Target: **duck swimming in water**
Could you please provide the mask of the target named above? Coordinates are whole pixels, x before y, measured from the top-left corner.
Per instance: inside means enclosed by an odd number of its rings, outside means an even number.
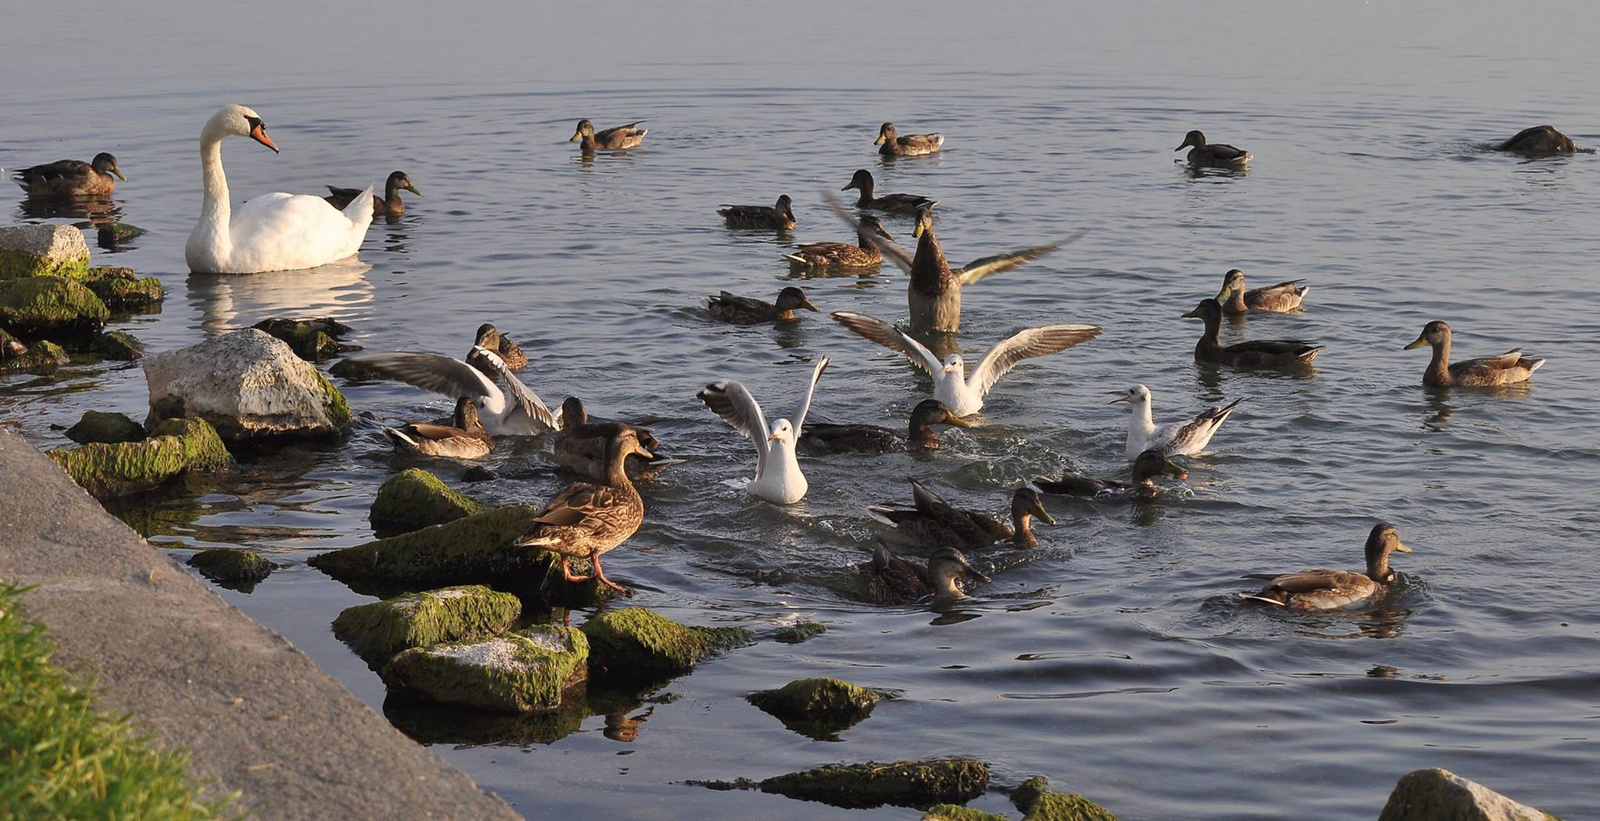
[[[485,323],[478,328],[475,337],[475,345],[497,353],[509,371],[521,371],[527,367],[528,360],[525,354],[513,340],[501,334],[493,323]]]
[[[753,298],[738,296],[723,290],[718,296],[708,297],[708,310],[713,319],[734,324],[749,325],[773,322],[791,322],[797,319],[793,312],[798,308],[814,312],[818,311],[799,287],[788,286],[780,291],[775,302],[768,302]]]
[[[1181,315],[1182,318],[1201,318],[1205,324],[1202,337],[1195,347],[1194,355],[1197,362],[1232,365],[1239,367],[1289,367],[1309,365],[1326,347],[1298,340],[1255,340],[1224,346],[1220,341],[1222,306],[1216,299],[1201,300],[1195,309]]]
[[[794,253],[784,254],[793,269],[817,273],[840,271],[852,272],[876,269],[884,258],[879,246],[866,234],[870,233],[889,241],[894,239],[883,227],[881,221],[867,214],[861,218],[857,244],[841,242],[821,242],[800,244]]]
[[[930,558],[926,567],[919,566],[895,553],[880,539],[872,560],[856,566],[865,583],[867,598],[874,603],[887,605],[911,603],[932,595],[936,607],[960,601],[966,595],[957,584],[957,580],[964,578],[986,583],[992,580],[974,568],[959,550],[948,547],[941,549]]]
[[[558,465],[598,481],[605,478],[607,467],[607,447],[616,429],[623,428],[633,431],[641,446],[653,455],[649,459],[636,455],[628,456],[627,466],[635,476],[682,461],[664,458],[659,449],[659,441],[648,429],[621,422],[590,418],[583,401],[574,395],[564,401],[557,416],[559,427],[554,446],[555,459]]]
[[[875,181],[871,173],[865,169],[859,169],[853,175],[849,183],[840,190],[858,190],[859,196],[855,204],[857,208],[882,211],[886,213],[915,214],[922,209],[934,207],[936,201],[926,197],[907,194],[886,194],[880,197],[874,196]]]
[[[1010,541],[1013,547],[1026,549],[1037,545],[1037,538],[1031,527],[1031,520],[1035,516],[1052,525],[1057,523],[1044,508],[1038,489],[1027,485],[1018,488],[1012,495],[1010,511],[1012,525],[1008,526],[997,519],[979,511],[957,508],[916,480],[911,479],[914,508],[907,509],[884,506],[868,506],[867,510],[873,517],[902,531],[915,535],[926,543],[972,549],[984,548],[1000,541]]]
[[[618,591],[626,589],[605,577],[599,557],[623,543],[635,533],[643,521],[644,509],[642,499],[626,474],[625,463],[628,456],[637,455],[648,459],[654,456],[639,443],[636,431],[624,426],[614,426],[606,450],[606,472],[604,481],[580,481],[566,487],[553,498],[539,515],[530,520],[528,530],[516,541],[516,545],[542,548],[560,555],[564,579],[570,582],[585,582],[589,577],[573,576],[568,565],[571,558],[582,557],[590,561],[594,578]]]
[[[913,408],[906,432],[875,425],[815,423],[809,424],[798,442],[801,448],[813,453],[883,453],[906,450],[916,451],[939,449],[942,443],[932,426],[943,424],[969,429],[973,425],[955,416],[937,399],[924,399]]]
[[[115,157],[109,153],[98,153],[89,164],[78,160],[62,160],[21,169],[16,174],[17,182],[29,197],[71,199],[104,199],[111,195],[118,179],[126,181]]]
[[[387,178],[384,197],[372,195],[374,204],[374,215],[396,217],[405,214],[405,206],[399,195],[399,191],[406,190],[421,198],[420,191],[413,185],[408,176],[402,171],[394,171]],[[360,189],[342,188],[329,185],[330,195],[324,198],[331,205],[341,210],[347,206],[357,197],[366,192]]]
[[[493,451],[493,441],[481,423],[473,400],[462,396],[457,402],[452,426],[421,422],[412,423],[396,428],[384,428],[385,432],[393,441],[397,450],[408,451],[428,456],[462,459],[479,459]]]
[[[1299,285],[1305,280],[1292,280],[1265,287],[1246,290],[1245,273],[1238,269],[1231,269],[1226,273],[1222,289],[1215,298],[1221,302],[1225,314],[1236,315],[1254,312],[1292,312],[1300,309],[1310,287]]]
[[[1524,382],[1547,361],[1542,358],[1529,358],[1521,355],[1521,347],[1497,356],[1467,360],[1453,364],[1449,362],[1452,340],[1452,330],[1445,321],[1432,321],[1426,325],[1417,339],[1404,347],[1408,350],[1431,344],[1434,355],[1424,373],[1422,381],[1424,385],[1436,387],[1483,387],[1507,385]]]
[[[609,150],[618,150],[639,147],[649,130],[636,128],[642,121],[638,121],[596,132],[591,121],[586,118],[578,122],[574,135],[570,138],[568,142],[581,142],[580,149],[582,153],[591,154],[598,149]]]
[[[886,122],[881,125],[879,134],[874,144],[879,146],[879,154],[886,157],[908,157],[923,156],[936,153],[942,148],[945,139],[937,133],[898,135],[896,128],[892,123]]]
[[[1387,564],[1391,552],[1411,553],[1411,549],[1402,543],[1395,528],[1388,523],[1380,523],[1371,530],[1365,546],[1366,572],[1316,569],[1281,575],[1253,574],[1245,578],[1271,579],[1269,584],[1256,593],[1240,593],[1241,598],[1277,606],[1296,612],[1309,612],[1360,608],[1376,603],[1392,589],[1397,577]]]
[[[816,363],[804,400],[790,419],[780,419],[770,429],[758,403],[742,384],[732,381],[713,383],[696,394],[710,410],[752,441],[757,451],[756,475],[747,488],[751,496],[776,504],[790,505],[800,501],[808,491],[808,483],[800,469],[796,455],[797,440],[803,433],[803,426],[819,380],[830,361],[825,356]]]
[[[1563,153],[1576,153],[1578,149],[1570,138],[1549,125],[1542,125],[1525,129],[1496,146],[1495,150],[1500,151],[1536,155]]]
[[[1180,480],[1187,479],[1187,472],[1156,449],[1142,451],[1133,461],[1131,482],[1102,478],[1093,478],[1079,474],[1065,474],[1059,479],[1038,478],[1031,483],[1043,493],[1097,498],[1119,497],[1149,500],[1160,496],[1160,488],[1154,484],[1153,479],[1164,475]]]
[[[1135,385],[1127,389],[1113,392],[1118,398],[1112,400],[1113,404],[1123,402],[1129,403],[1132,412],[1125,450],[1128,459],[1133,460],[1146,450],[1153,449],[1164,456],[1177,455],[1195,455],[1202,452],[1216,433],[1243,399],[1237,400],[1227,406],[1209,408],[1191,419],[1157,425],[1153,422],[1151,394],[1148,388],[1142,385]]]
[[[735,228],[791,230],[796,227],[796,222],[792,209],[792,199],[787,194],[779,196],[774,206],[744,205],[727,205],[720,207],[718,212],[724,219],[727,226]]]
[[[1186,135],[1182,144],[1173,150],[1180,151],[1187,147],[1191,149],[1186,158],[1191,165],[1206,166],[1240,167],[1249,163],[1254,156],[1245,151],[1230,145],[1208,143],[1204,134],[1198,130],[1191,130]]]

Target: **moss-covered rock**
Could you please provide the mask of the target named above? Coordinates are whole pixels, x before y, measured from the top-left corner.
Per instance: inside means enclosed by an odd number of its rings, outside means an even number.
[[[792,729],[819,740],[826,739],[868,717],[876,704],[887,698],[886,694],[834,678],[807,678],[793,681],[778,689],[755,692],[746,699],[758,708],[778,718]]]
[[[23,352],[18,355],[8,357],[0,356],[0,375],[19,373],[29,373],[43,375],[52,373],[71,363],[71,357],[62,347],[47,340],[38,340],[33,345],[24,347]]]
[[[158,276],[140,277],[130,268],[115,266],[102,266],[89,269],[84,278],[85,285],[92,291],[111,309],[124,311],[141,308],[161,302],[165,294]]]
[[[100,246],[108,249],[117,247],[147,233],[146,230],[130,224],[117,221],[101,225],[97,231],[97,241]]]
[[[701,660],[721,651],[753,642],[754,635],[744,628],[732,627],[719,628],[687,627],[643,608],[624,608],[599,613],[581,627],[590,642],[592,674],[598,677],[647,679],[680,675],[689,671]]]
[[[335,363],[327,370],[330,375],[354,381],[373,381],[382,379],[383,375],[374,369],[350,358],[346,358]]]
[[[104,358],[119,361],[135,361],[144,355],[144,346],[141,342],[130,334],[122,331],[109,331],[98,335],[93,344],[94,351]]]
[[[504,581],[521,577],[541,578],[553,563],[553,555],[546,551],[517,546],[513,543],[528,530],[528,520],[539,514],[539,509],[529,505],[510,505],[402,535],[318,555],[309,560],[310,564],[337,578],[371,578],[432,585]]]
[[[1013,803],[1024,815],[1024,821],[1117,821],[1116,816],[1096,803],[1076,794],[1066,794],[1051,792],[1046,778],[1036,776],[1025,780],[1011,795]]]
[[[870,808],[886,804],[915,807],[944,803],[963,803],[984,794],[988,783],[988,769],[985,764],[970,759],[952,758],[887,763],[835,764],[766,779],[758,783],[761,791],[848,808]]]
[[[1380,814],[1379,821],[1560,821],[1555,816],[1517,802],[1482,785],[1443,769],[1429,768],[1413,771],[1401,777]]]
[[[146,438],[147,433],[143,426],[121,413],[89,410],[84,412],[79,421],[67,430],[65,434],[71,441],[81,444],[101,443],[110,444],[141,441]]]
[[[285,342],[300,358],[314,362],[321,362],[342,352],[357,349],[352,346],[341,345],[337,340],[349,332],[351,328],[331,318],[309,319],[266,319],[253,326]]]
[[[268,577],[274,569],[273,563],[250,550],[229,548],[218,548],[201,551],[186,562],[208,578],[218,582],[240,584],[260,582]]]
[[[797,644],[827,631],[826,626],[820,623],[807,621],[802,621],[779,629],[773,634],[773,640],[784,643]]]
[[[75,448],[54,450],[47,454],[81,486],[97,498],[103,499],[149,490],[186,471],[212,471],[232,467],[233,460],[213,428],[202,420],[190,420],[167,420],[150,431],[150,436],[142,441],[113,444],[92,443]]]
[[[81,277],[87,269],[90,261],[90,251],[81,231],[76,227],[65,225],[22,225],[0,228],[0,280],[47,276],[64,277]]]
[[[444,588],[426,592],[406,594],[378,602],[346,608],[333,622],[333,634],[376,669],[397,654],[408,649],[493,636],[510,629],[521,613],[521,602],[515,595],[495,591],[485,586],[474,585]]]
[[[440,524],[480,513],[487,509],[485,505],[449,488],[436,476],[422,469],[412,468],[390,477],[380,488],[371,507],[370,516],[371,521],[412,529]]]
[[[395,656],[383,669],[381,675],[387,686],[447,703],[505,712],[524,712],[560,709],[564,697],[580,688],[586,680],[588,645],[581,630],[557,625],[541,625],[489,638],[409,649]]]
[[[929,808],[922,817],[921,821],[1008,821],[1005,815],[978,810],[955,804],[938,804]]]
[[[41,276],[6,280],[0,279],[0,324],[16,334],[26,337],[61,334],[86,335],[100,331],[111,315],[105,304],[91,291],[78,281],[54,276]]]

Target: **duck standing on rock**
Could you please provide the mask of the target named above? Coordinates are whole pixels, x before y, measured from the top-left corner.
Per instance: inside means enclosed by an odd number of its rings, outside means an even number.
[[[1131,482],[1102,478],[1093,478],[1080,474],[1065,474],[1059,479],[1038,478],[1031,483],[1043,493],[1096,498],[1111,497],[1130,497],[1142,501],[1155,499],[1161,492],[1152,480],[1158,476],[1167,476],[1180,480],[1187,479],[1187,471],[1166,457],[1159,450],[1151,449],[1140,453],[1133,462]]]
[[[1261,288],[1246,289],[1244,272],[1238,269],[1231,269],[1226,273],[1222,289],[1215,298],[1221,302],[1225,315],[1239,315],[1254,312],[1276,312],[1285,313],[1299,310],[1310,287],[1299,285],[1305,280],[1292,280]]]
[[[814,453],[883,453],[906,450],[915,451],[939,449],[942,443],[932,426],[943,424],[969,429],[973,425],[954,415],[937,399],[925,399],[918,403],[911,412],[907,432],[867,424],[846,424],[812,423],[806,428],[799,441],[800,447]]]
[[[391,173],[387,179],[383,198],[372,194],[375,216],[397,217],[405,214],[405,206],[399,195],[399,191],[406,190],[421,198],[420,191],[414,186],[405,172],[397,170]],[[330,195],[324,198],[330,205],[342,210],[365,191],[358,189],[337,187],[329,185]]]
[[[886,157],[910,157],[930,155],[939,151],[942,147],[945,138],[936,133],[898,135],[894,123],[886,122],[881,125],[879,134],[874,144],[879,146],[879,154]]]
[[[1387,523],[1378,523],[1370,532],[1365,546],[1366,572],[1316,569],[1281,575],[1251,574],[1244,578],[1270,579],[1269,584],[1256,593],[1240,593],[1242,599],[1266,603],[1295,612],[1307,612],[1362,608],[1377,603],[1391,590],[1398,576],[1387,564],[1391,552],[1411,553],[1411,549],[1402,543],[1395,527]]]
[[[867,510],[874,518],[899,530],[912,534],[928,544],[951,546],[967,549],[984,548],[1001,541],[1010,541],[1013,547],[1025,549],[1037,546],[1037,538],[1032,529],[1031,520],[1035,516],[1052,525],[1057,524],[1043,506],[1038,489],[1024,484],[1013,493],[1010,506],[1011,526],[982,512],[957,508],[916,480],[911,479],[914,507],[909,509],[868,505]]]
[[[578,123],[574,134],[568,142],[581,142],[580,149],[583,154],[593,154],[597,149],[608,150],[619,150],[639,147],[649,130],[636,128],[642,121],[637,121],[597,132],[589,119],[582,119]]]
[[[105,199],[111,195],[118,179],[126,181],[115,157],[109,153],[98,153],[89,164],[78,160],[63,160],[21,169],[15,174],[18,184],[29,197],[71,199]]]
[[[926,567],[921,567],[895,553],[880,539],[872,559],[856,567],[865,584],[867,597],[873,603],[887,605],[911,603],[932,595],[935,608],[961,600],[966,595],[957,584],[957,580],[964,578],[986,583],[992,579],[975,569],[959,550],[949,547],[943,548],[930,557]]]
[[[640,444],[636,430],[621,425],[612,427],[606,449],[606,472],[604,481],[579,481],[560,491],[530,523],[530,527],[515,544],[544,549],[560,555],[563,575],[568,582],[586,582],[590,577],[573,576],[569,566],[570,558],[586,557],[591,564],[593,578],[618,591],[626,589],[606,578],[600,563],[601,555],[621,545],[639,529],[644,517],[643,501],[626,473],[625,464],[628,456],[637,455],[650,460],[654,455]]]
[[[775,302],[771,303],[753,298],[738,296],[724,290],[718,296],[708,297],[708,309],[712,318],[719,321],[742,325],[796,321],[794,310],[801,308],[813,312],[818,311],[799,287],[788,286],[780,291]]]
[[[1547,360],[1540,358],[1529,358],[1521,355],[1521,347],[1497,356],[1467,360],[1453,364],[1449,362],[1452,340],[1452,330],[1446,322],[1437,320],[1428,323],[1416,340],[1406,345],[1406,351],[1430,344],[1433,349],[1432,358],[1423,375],[1423,385],[1435,387],[1486,387],[1508,385],[1527,381]]]
[[[1191,165],[1201,166],[1242,167],[1249,163],[1254,156],[1243,150],[1227,144],[1208,143],[1204,134],[1198,130],[1191,130],[1186,135],[1183,142],[1173,151],[1180,151],[1187,147],[1191,149],[1186,158]]]
[[[1225,346],[1220,343],[1220,330],[1223,308],[1216,299],[1201,300],[1195,309],[1181,315],[1181,318],[1200,318],[1205,324],[1203,334],[1194,351],[1196,362],[1232,365],[1239,367],[1293,367],[1309,365],[1326,347],[1297,340],[1254,340]]]
[[[1125,451],[1127,458],[1132,460],[1148,449],[1154,449],[1162,455],[1195,455],[1202,452],[1216,433],[1243,399],[1236,400],[1227,406],[1210,408],[1191,419],[1157,425],[1153,422],[1151,393],[1145,385],[1135,385],[1127,389],[1113,392],[1118,398],[1111,400],[1113,404],[1123,402],[1129,403],[1132,413]]]
[[[718,212],[724,219],[727,226],[735,228],[790,230],[796,227],[796,221],[792,209],[792,199],[787,194],[779,196],[774,206],[744,205],[729,205],[721,206]]]
[[[493,441],[486,431],[478,415],[476,406],[470,398],[462,397],[457,400],[453,426],[448,426],[424,422],[411,423],[398,428],[384,428],[385,433],[394,441],[396,449],[430,456],[463,459],[479,459],[493,451]]]
[[[808,491],[808,483],[800,469],[796,454],[797,441],[803,434],[804,422],[821,376],[831,360],[824,356],[815,365],[804,400],[790,419],[780,419],[770,429],[758,403],[740,382],[728,381],[709,384],[696,395],[710,410],[752,441],[757,451],[756,475],[747,488],[750,495],[775,504],[790,505],[799,502]]]
[[[891,242],[894,238],[884,229],[879,218],[867,215],[861,218],[857,244],[834,242],[807,243],[799,245],[794,253],[783,255],[790,263],[792,269],[817,273],[824,273],[832,271],[863,271],[876,269],[881,263],[883,255],[877,244],[866,234],[872,234]]]
[[[856,204],[857,208],[881,211],[886,213],[915,214],[925,208],[932,208],[937,202],[927,197],[907,194],[886,194],[880,197],[874,196],[875,179],[867,169],[858,169],[853,175],[849,183],[840,190],[858,190],[859,194]]]

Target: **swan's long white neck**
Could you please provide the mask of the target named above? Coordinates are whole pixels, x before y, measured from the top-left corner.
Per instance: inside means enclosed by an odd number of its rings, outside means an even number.
[[[221,159],[221,143],[226,135],[209,123],[201,138],[200,148],[203,176],[203,201],[200,219],[191,242],[199,240],[205,243],[218,261],[226,259],[231,252],[232,246],[230,229],[231,221],[231,207],[229,191]]]

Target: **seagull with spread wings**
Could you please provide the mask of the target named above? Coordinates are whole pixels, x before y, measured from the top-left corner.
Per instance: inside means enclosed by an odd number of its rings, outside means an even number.
[[[833,312],[832,318],[856,334],[901,354],[932,377],[935,383],[934,396],[960,418],[980,412],[985,397],[999,379],[1024,360],[1056,353],[1098,336],[1103,329],[1090,325],[1053,325],[1024,330],[996,345],[985,354],[970,377],[966,374],[964,359],[954,352],[941,361],[926,347],[900,328],[870,316],[851,312]]]
[[[541,400],[509,370],[499,354],[475,344],[465,361],[431,353],[397,352],[364,353],[351,356],[350,360],[382,374],[422,389],[454,398],[470,398],[476,403],[484,429],[492,436],[537,434],[558,428],[558,421]]]
[[[757,498],[777,504],[788,505],[801,501],[808,489],[808,483],[800,469],[796,454],[796,446],[819,380],[830,360],[824,356],[816,363],[804,400],[790,419],[780,419],[770,428],[757,401],[740,382],[726,381],[708,385],[696,395],[711,410],[754,443],[758,456],[755,479],[748,485],[748,492]]]

